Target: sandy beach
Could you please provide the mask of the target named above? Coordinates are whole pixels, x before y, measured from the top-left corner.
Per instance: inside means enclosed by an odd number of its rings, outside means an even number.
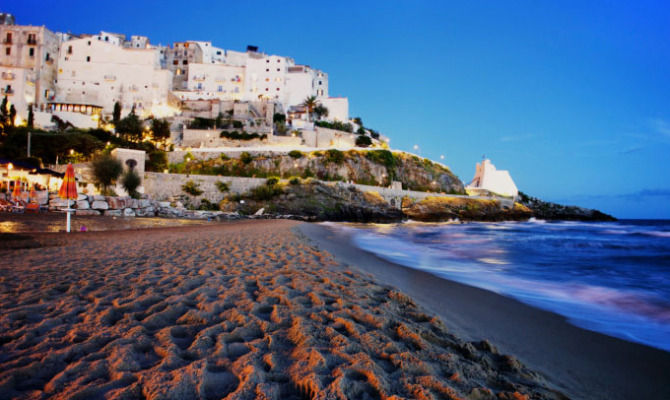
[[[0,250],[0,398],[117,399],[331,399],[564,399],[538,374],[523,366],[515,357],[501,354],[487,340],[465,341],[454,335],[448,326],[401,291],[375,281],[373,277],[343,264],[326,250],[320,250],[295,231],[296,221],[245,221],[202,226],[61,234],[57,233],[30,234],[30,241],[40,247]]]

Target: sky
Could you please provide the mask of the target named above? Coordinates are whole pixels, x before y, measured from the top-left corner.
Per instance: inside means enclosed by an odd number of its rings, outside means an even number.
[[[164,45],[186,40],[206,40],[226,49],[244,51],[249,44],[258,46],[262,52],[291,57],[296,61],[328,72],[330,96],[348,96],[351,116],[360,116],[365,125],[390,137],[392,149],[412,151],[445,164],[466,184],[473,178],[476,163],[485,155],[500,169],[508,170],[521,191],[546,200],[600,209],[619,218],[670,218],[670,3],[666,1],[420,1],[288,1],[258,2],[236,1],[117,1],[111,2],[71,1],[0,0],[0,11],[14,14],[18,24],[43,25],[56,32],[95,33],[101,30],[149,36],[151,43]]]

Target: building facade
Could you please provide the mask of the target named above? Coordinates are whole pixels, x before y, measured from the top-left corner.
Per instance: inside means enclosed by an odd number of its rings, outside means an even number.
[[[27,104],[32,104],[38,109],[45,108],[49,100],[53,97],[55,90],[54,82],[59,46],[59,36],[43,26],[30,26],[2,24],[0,28],[0,39],[2,48],[0,52],[0,66],[4,75],[1,88],[4,95],[8,95],[8,100],[16,105],[17,114],[23,118],[27,117]],[[23,88],[30,88],[30,94],[24,93]],[[20,83],[19,79],[27,79]]]
[[[116,102],[120,102],[125,115],[134,107],[137,114],[146,116],[152,114],[152,109],[168,106],[168,95],[171,85],[171,74],[169,70],[161,69],[158,49],[150,49],[126,48],[116,44],[88,37],[64,42],[61,46],[58,64],[57,94],[55,102],[62,103],[101,106],[104,113],[112,113]]]

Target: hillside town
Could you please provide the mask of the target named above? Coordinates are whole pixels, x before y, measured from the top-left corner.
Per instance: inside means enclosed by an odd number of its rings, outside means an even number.
[[[127,35],[103,31],[91,34],[77,34],[54,32],[43,26],[20,25],[11,14],[0,14],[0,36],[3,48],[0,54],[0,96],[6,96],[15,109],[17,126],[27,120],[31,111],[34,127],[49,129],[59,120],[79,128],[109,128],[116,107],[120,108],[121,118],[133,112],[140,118],[167,118],[171,124],[173,145],[189,147],[219,147],[224,144],[211,135],[188,130],[195,118],[237,121],[234,127],[250,134],[265,135],[267,145],[341,146],[353,147],[361,134],[370,136],[370,143],[382,144],[384,138],[349,118],[348,98],[329,96],[329,75],[322,70],[299,64],[291,57],[262,53],[257,46],[248,45],[246,51],[235,51],[214,46],[212,42],[188,40],[167,46],[152,44],[147,36]]]
[[[389,150],[390,139],[365,125],[360,117],[350,118],[348,98],[329,95],[329,75],[325,71],[295,62],[291,57],[263,53],[257,46],[249,45],[244,52],[217,47],[210,41],[184,40],[168,46],[152,44],[149,37],[103,31],[83,34],[55,32],[44,26],[21,25],[11,14],[1,13],[0,18],[0,95],[2,99],[3,146],[0,162],[4,192],[9,194],[17,187],[36,188],[40,203],[54,210],[69,206],[58,202],[53,193],[60,186],[66,163],[74,164],[81,196],[99,196],[97,200],[79,200],[78,215],[119,214],[102,206],[104,196],[145,196],[192,209],[220,210],[228,197],[248,194],[276,178],[294,182],[313,179],[346,183],[362,191],[371,191],[395,208],[402,208],[403,198],[424,199],[429,196],[496,197],[509,208],[519,193],[508,172],[498,171],[488,159],[478,164],[473,182],[466,186],[444,165],[407,152]],[[105,182],[96,171],[96,163],[109,156],[121,164],[118,174]],[[126,210],[127,215],[157,215],[158,206],[149,211]],[[127,186],[127,176],[134,177],[135,184]],[[112,160],[104,168],[115,169]]]

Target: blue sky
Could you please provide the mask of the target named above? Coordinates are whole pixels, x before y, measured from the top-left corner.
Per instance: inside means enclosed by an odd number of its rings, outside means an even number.
[[[3,1],[0,10],[14,14],[20,24],[45,25],[52,30],[91,34],[100,30],[149,36],[152,42],[166,44],[183,40],[209,40],[226,49],[244,50],[247,44],[257,45],[264,52],[286,56],[329,72],[331,96],[349,96],[351,116],[361,116],[365,124],[390,136],[392,148],[411,150],[416,143],[421,155],[437,160],[444,154],[444,162],[466,183],[473,177],[475,164],[485,153],[499,169],[508,169],[521,191],[549,200],[597,208],[621,218],[670,218],[670,86],[670,4],[666,1],[477,1],[469,2],[425,1],[333,2],[124,1]]]

